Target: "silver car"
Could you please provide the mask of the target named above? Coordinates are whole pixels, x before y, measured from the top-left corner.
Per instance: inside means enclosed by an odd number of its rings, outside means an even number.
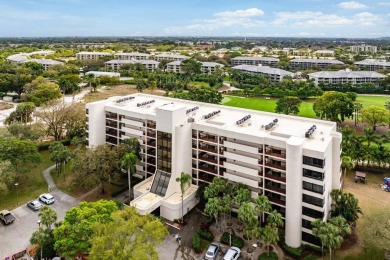
[[[39,210],[42,206],[42,205],[38,200],[34,200],[32,201],[31,201],[27,203],[27,207],[28,207],[33,210],[35,211]]]
[[[47,194],[42,194],[39,196],[39,200],[44,203],[48,205],[51,204],[53,204],[55,200],[54,201],[54,197],[50,194],[46,193]]]
[[[216,259],[217,256],[220,249],[220,245],[216,243],[211,243],[205,255],[204,259],[207,260],[212,260]]]
[[[240,256],[241,250],[239,248],[235,247],[231,247],[227,252],[224,257],[223,260],[237,260]]]

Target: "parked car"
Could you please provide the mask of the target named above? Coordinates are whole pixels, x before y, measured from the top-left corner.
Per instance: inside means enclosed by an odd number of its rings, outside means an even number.
[[[42,205],[38,200],[34,200],[32,201],[31,201],[27,203],[27,207],[28,207],[33,210],[35,211],[39,210],[42,206]]]
[[[217,256],[220,249],[220,245],[216,243],[211,243],[205,255],[204,259],[207,260],[212,260],[216,259]]]
[[[47,194],[42,194],[39,196],[39,200],[44,203],[48,205],[51,204],[53,204],[55,200],[53,196],[51,194],[45,193]]]
[[[237,260],[240,256],[241,250],[239,248],[235,247],[231,247],[227,252],[224,257],[223,260]]]
[[[7,225],[8,225],[14,222],[15,218],[12,214],[12,213],[7,210],[3,210],[1,211],[0,212],[0,218],[6,226]]]

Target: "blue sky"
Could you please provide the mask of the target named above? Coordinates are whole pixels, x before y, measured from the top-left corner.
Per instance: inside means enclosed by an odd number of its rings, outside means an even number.
[[[89,36],[257,36],[270,37],[274,36],[297,37],[375,37],[390,36],[390,0],[339,1],[329,0],[140,0],[0,0],[0,37]]]

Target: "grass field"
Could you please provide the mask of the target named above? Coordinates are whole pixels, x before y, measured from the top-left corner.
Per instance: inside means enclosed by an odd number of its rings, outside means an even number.
[[[266,99],[263,97],[257,98],[247,98],[231,96],[224,96],[222,103],[223,105],[244,108],[250,109],[270,112],[274,112],[275,107],[277,99]],[[374,105],[383,107],[386,101],[390,101],[390,96],[370,96],[358,95],[357,101],[361,102],[365,106],[369,106]],[[297,115],[304,117],[315,118],[316,116],[313,110],[313,101],[303,101],[300,108],[300,113]]]
[[[18,183],[18,187],[14,186],[10,187],[10,192],[0,197],[0,209],[12,209],[18,206],[26,203],[30,200],[37,198],[41,193],[47,192],[48,187],[46,182],[42,175],[42,171],[47,168],[53,164],[50,160],[50,154],[48,151],[44,151],[40,153],[42,161],[39,164],[35,165],[29,163],[24,165],[17,173],[17,179],[14,183]]]

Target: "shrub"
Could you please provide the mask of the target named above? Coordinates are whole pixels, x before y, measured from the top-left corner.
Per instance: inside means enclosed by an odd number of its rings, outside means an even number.
[[[258,260],[278,260],[278,257],[276,253],[274,252],[268,252],[270,253],[265,252],[261,254],[260,254],[258,258]]]
[[[322,255],[322,251],[321,247],[314,246],[312,245],[306,244],[305,247],[305,249],[318,255]],[[324,250],[324,254],[327,254],[327,251],[325,247]]]
[[[235,235],[236,234],[231,234],[231,238],[232,246],[239,247],[237,248],[242,248],[244,244],[244,240],[240,237]],[[225,244],[229,245],[230,241],[230,236],[228,232],[224,232],[222,236],[221,237],[220,242],[224,243]]]
[[[286,244],[284,239],[282,236],[279,241],[279,244],[284,252],[289,255],[293,257],[299,258],[302,254],[304,249],[303,246],[296,248],[291,247]]]
[[[318,257],[313,255],[310,255],[305,257],[304,256],[303,260],[314,260],[318,259]]]
[[[200,239],[199,234],[196,233],[193,238],[192,240],[193,248],[196,253],[199,253],[200,251]]]
[[[214,237],[213,233],[209,231],[205,230],[201,228],[198,231],[198,233],[200,237],[201,238],[202,238],[208,241],[213,241]]]
[[[55,141],[51,142],[47,142],[39,143],[38,146],[38,150],[41,151],[48,150],[50,145],[51,146],[54,142]],[[58,141],[60,142],[65,146],[69,146],[71,143],[71,141],[67,139],[62,140]]]

